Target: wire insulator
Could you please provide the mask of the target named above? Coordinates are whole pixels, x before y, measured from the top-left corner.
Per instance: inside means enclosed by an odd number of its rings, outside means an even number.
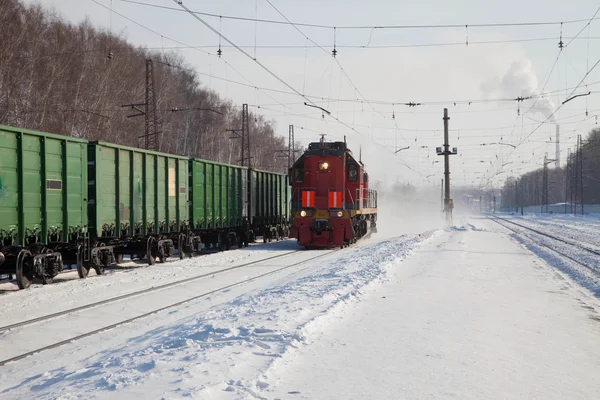
[[[337,57],[336,56],[338,52],[336,48],[336,27],[334,27],[334,44],[332,54],[333,57]]]

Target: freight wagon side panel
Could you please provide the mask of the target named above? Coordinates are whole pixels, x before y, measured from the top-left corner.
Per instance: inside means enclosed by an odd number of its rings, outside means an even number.
[[[156,192],[156,170],[155,157],[150,154],[145,154],[143,155],[145,167],[143,171],[143,176],[142,180],[143,184],[143,191],[145,195],[145,217],[146,223],[145,230],[146,234],[157,232],[157,219],[156,212],[157,214],[156,199],[157,199]]]
[[[222,196],[223,178],[223,167],[215,163],[214,168],[215,173],[214,178],[215,178],[214,183],[215,209],[215,228],[223,228],[223,214],[222,205],[224,200]]]
[[[231,181],[230,179],[231,167],[227,166],[222,166],[222,176],[221,197],[222,201],[221,205],[222,219],[222,223],[223,227],[228,227],[232,226],[231,222],[231,204],[232,202],[230,197],[231,189]]]
[[[161,233],[166,231],[167,210],[167,201],[169,188],[167,182],[167,170],[166,172],[167,165],[165,157],[159,157],[152,155],[155,160],[156,170],[155,192],[156,196],[157,213],[156,217],[158,222],[158,232]]]
[[[250,213],[249,217],[253,223],[258,219],[259,204],[258,206],[259,197],[258,174],[255,170],[249,170],[248,174],[249,182],[248,186],[250,191],[250,196],[249,194],[250,202]]]
[[[205,216],[206,203],[205,172],[205,163],[202,161],[194,159],[189,159],[189,168],[190,178],[189,182],[190,200],[190,221],[193,229],[204,229],[206,221]]]
[[[19,216],[22,212],[18,188],[18,177],[20,169],[17,155],[19,146],[18,144],[17,133],[7,132],[0,130],[0,235],[3,241],[2,245],[9,245],[19,237],[19,242],[23,239],[19,232]]]
[[[214,165],[206,162],[206,202],[207,228],[214,228],[215,224],[214,199]]]
[[[173,157],[166,154],[153,152],[101,142],[89,143],[90,168],[90,216],[96,236],[114,237],[137,234],[164,233],[180,230],[181,218],[187,219],[188,213],[186,196],[188,188],[187,159],[182,157]]]
[[[6,244],[33,242],[67,241],[70,232],[83,234],[87,227],[87,212],[86,208],[87,194],[85,188],[87,177],[86,169],[81,167],[87,164],[86,144],[85,140],[4,126],[0,126],[0,241]]]
[[[251,201],[250,200],[250,195],[248,173],[247,169],[240,170],[241,180],[241,188],[242,214],[242,218],[249,219],[249,209]]]
[[[189,186],[188,177],[189,165],[188,160],[174,159],[178,166],[177,168],[178,174],[177,179],[178,183],[177,198],[176,206],[178,210],[177,221],[177,230],[181,231],[183,227],[190,227],[189,208],[188,200],[189,192]]]
[[[286,174],[285,179],[285,191],[284,189],[285,197],[284,201],[285,203],[285,217],[287,220],[291,220],[291,193],[290,176]]]
[[[237,169],[233,167],[228,167],[228,180],[227,193],[228,205],[227,209],[228,217],[227,225],[232,227],[239,225],[237,222],[238,218],[237,211],[237,205],[239,201],[236,195],[237,195]]]

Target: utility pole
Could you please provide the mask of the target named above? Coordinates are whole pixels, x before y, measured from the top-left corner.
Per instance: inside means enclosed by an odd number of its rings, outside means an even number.
[[[448,116],[448,112],[447,108],[444,108],[444,150],[440,147],[436,148],[437,152],[437,155],[443,155],[444,157],[445,192],[444,205],[444,209],[446,221],[448,224],[452,224],[452,217],[453,201],[450,197],[450,176],[449,155],[457,155],[457,148],[453,148],[451,153],[449,146],[449,139],[448,122],[450,118]]]
[[[441,182],[441,210],[443,213],[444,209],[444,180],[442,177]]]
[[[288,171],[291,167],[293,162],[294,162],[295,152],[294,145],[295,147],[294,140],[295,142],[294,135],[294,127],[293,125],[289,125],[289,129],[288,150]]]
[[[516,179],[515,182],[515,205],[516,209],[515,212],[518,213],[519,207],[519,202],[518,185],[518,179]]]
[[[570,200],[569,198],[570,180],[571,157],[571,150],[569,147],[567,155],[567,163],[565,169],[565,214],[567,214],[568,210],[568,204]]]
[[[555,168],[558,169],[560,168],[560,127],[557,123],[556,128],[556,145],[555,164]]]
[[[248,108],[248,104],[243,104],[242,111],[242,125],[241,129],[229,129],[225,130],[234,134],[229,139],[241,139],[241,156],[239,161],[240,165],[245,166],[247,161],[247,167],[251,169],[251,163],[250,144],[249,125]]]
[[[582,137],[579,133],[577,144],[577,163],[576,167],[577,171],[577,178],[578,194],[577,192],[578,201],[581,206],[581,214],[584,215],[583,192],[583,158]]]
[[[548,210],[549,204],[549,195],[548,172],[548,157],[547,152],[544,157],[543,173],[542,196],[542,213],[548,213],[549,209]]]
[[[144,138],[144,149],[158,151],[159,149],[159,145],[158,140],[159,130],[157,114],[156,95],[153,63],[152,59],[146,59],[146,84],[145,103],[139,103],[122,105],[121,107],[128,107],[139,112],[136,114],[126,116],[129,118],[145,115],[145,134],[137,138]],[[140,109],[141,106],[144,106],[144,110]]]

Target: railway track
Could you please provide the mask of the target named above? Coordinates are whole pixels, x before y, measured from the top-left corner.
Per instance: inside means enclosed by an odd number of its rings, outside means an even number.
[[[499,217],[488,217],[493,221],[507,229],[515,233],[522,235],[524,233],[506,224],[498,221],[502,221],[513,225],[525,230],[562,243],[596,256],[600,256],[600,250],[592,249],[578,243],[555,236],[507,219]],[[537,240],[529,235],[525,235],[530,239],[534,241],[536,245],[541,246],[586,268],[596,275],[600,277],[600,270],[579,260],[568,254],[554,247]]]
[[[154,292],[168,288],[185,284],[193,281],[238,269],[287,256],[300,252],[302,250],[295,250],[289,252],[242,264],[198,275],[137,291],[121,295],[115,297],[69,309],[39,317],[34,318],[0,327],[0,333],[12,329],[56,318],[77,312],[97,307],[114,302],[135,297],[141,295]]]
[[[81,311],[131,298],[139,304],[129,308],[144,307],[146,297],[154,292],[177,286],[189,285],[188,292],[192,295],[186,295],[182,298],[167,304],[152,308],[125,318],[121,318],[114,322],[107,323],[97,328],[82,333],[71,335],[64,339],[31,349],[17,350],[18,353],[0,361],[0,367],[8,363],[20,360],[34,354],[59,347],[68,343],[86,338],[117,327],[184,304],[196,300],[215,294],[300,265],[328,255],[339,249],[322,252],[316,255],[312,252],[298,250],[252,262],[200,275],[195,277],[158,286],[119,296],[52,314],[5,326],[0,328],[5,340],[7,334],[18,334],[25,344],[34,344],[38,342],[32,339],[40,336],[41,331],[48,332],[48,328],[33,326],[37,324],[54,323],[62,321],[51,321],[67,315],[74,316],[69,322],[69,326],[77,326],[77,316],[85,320],[85,315],[81,315]],[[291,255],[300,252],[305,253],[311,257],[273,269],[268,266],[260,267],[267,269],[266,271],[231,283],[226,279],[215,287],[198,293],[191,287],[203,278],[214,277],[220,275],[222,279],[229,273],[242,267],[259,266],[265,262]],[[116,310],[118,315],[128,312],[124,306]],[[65,323],[58,325],[57,330],[62,334],[61,327],[65,327]],[[31,327],[31,332],[22,332],[27,330]],[[12,345],[8,350],[12,350]]]

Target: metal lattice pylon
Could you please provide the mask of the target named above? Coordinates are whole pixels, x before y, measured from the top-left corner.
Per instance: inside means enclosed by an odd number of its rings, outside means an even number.
[[[146,91],[145,114],[145,133],[144,137],[145,141],[145,149],[157,151],[159,150],[158,135],[159,131],[158,124],[156,98],[155,85],[153,69],[153,63],[151,59],[147,59],[146,62]]]
[[[241,166],[245,165],[245,161],[247,160],[247,167],[251,169],[251,161],[250,142],[249,125],[248,104],[243,104],[242,113],[242,129],[241,136],[242,141],[241,150]]]

